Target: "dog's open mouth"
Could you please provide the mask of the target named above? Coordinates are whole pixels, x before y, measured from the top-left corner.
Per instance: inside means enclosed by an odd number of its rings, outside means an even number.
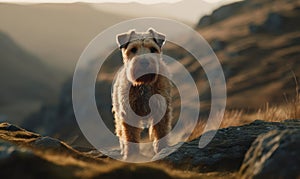
[[[154,81],[155,81],[156,77],[156,74],[152,73],[143,75],[140,77],[136,79],[136,82],[140,83],[144,83],[145,84],[150,83]]]

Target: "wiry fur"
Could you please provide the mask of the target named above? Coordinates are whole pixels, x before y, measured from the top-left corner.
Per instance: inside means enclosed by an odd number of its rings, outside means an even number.
[[[128,112],[130,108],[139,116],[145,116],[150,113],[149,98],[155,94],[159,94],[165,98],[166,104],[166,111],[162,119],[149,119],[150,124],[149,131],[149,136],[153,143],[154,151],[157,153],[163,148],[166,141],[158,142],[159,139],[167,135],[171,127],[172,112],[171,101],[171,84],[168,78],[169,74],[166,64],[162,61],[161,54],[161,47],[164,41],[164,35],[155,32],[152,28],[145,33],[137,33],[133,31],[117,36],[117,40],[122,51],[123,60],[124,64],[122,68],[118,73],[113,88],[112,98],[113,106],[113,110],[115,121],[116,134],[119,138],[120,142],[121,152],[123,155],[124,159],[133,155],[137,152],[139,152],[139,148],[132,146],[128,142],[138,143],[140,140],[140,135],[143,127],[136,127],[129,125],[126,121],[134,120]],[[149,75],[142,78],[134,79],[133,77],[136,71],[143,70],[143,66],[140,63],[143,58],[148,58],[145,54],[151,53],[151,48],[155,48],[158,50],[154,53],[158,54],[156,59],[150,59],[148,68],[151,68],[158,73],[165,74],[165,76],[154,74]],[[131,48],[137,48],[136,53],[132,53]],[[161,120],[154,125],[152,124],[154,120]],[[133,121],[138,123],[140,121]],[[127,94],[129,90],[129,95]]]

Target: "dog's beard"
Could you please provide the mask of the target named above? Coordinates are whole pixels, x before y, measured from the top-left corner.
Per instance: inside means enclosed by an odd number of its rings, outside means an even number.
[[[157,80],[157,76],[159,65],[157,64],[153,65],[153,66],[146,69],[138,67],[132,63],[127,66],[127,73],[126,71],[127,79],[135,86],[136,86],[144,84],[150,84],[156,81]]]

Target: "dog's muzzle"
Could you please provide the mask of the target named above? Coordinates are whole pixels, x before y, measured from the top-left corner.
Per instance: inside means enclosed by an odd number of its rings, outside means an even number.
[[[130,77],[132,80],[133,81],[139,83],[150,83],[156,80],[156,78],[158,71],[159,67],[158,62],[159,59],[157,59],[156,55],[151,55],[153,54],[149,55],[145,55],[137,56],[136,58],[132,59],[132,65],[130,65]]]

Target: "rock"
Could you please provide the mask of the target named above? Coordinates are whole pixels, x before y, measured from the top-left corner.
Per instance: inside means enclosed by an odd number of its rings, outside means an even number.
[[[32,149],[26,148],[1,140],[0,141],[0,158],[1,178],[42,178],[77,178],[75,172],[70,172],[72,168],[71,166],[65,166],[63,167],[55,163],[49,161],[36,154]]]
[[[204,27],[209,25],[212,24],[212,20],[211,16],[207,15],[206,15],[204,16],[200,19],[200,20],[198,24],[198,27]]]
[[[0,123],[0,133],[2,133],[2,134],[1,138],[6,140],[10,140],[17,141],[20,139],[18,138],[29,140],[34,139],[40,137],[40,135],[32,132],[27,131],[17,126],[4,122],[5,123]]]
[[[58,139],[56,139],[49,137],[41,137],[37,139],[31,144],[37,147],[51,149],[58,149],[64,146],[63,145]]]
[[[12,125],[8,123],[3,122],[5,123],[1,123],[0,128],[0,130],[15,131],[21,131],[22,129],[20,127]]]
[[[281,14],[273,12],[269,13],[267,18],[265,22],[263,23],[263,27],[265,31],[276,33],[280,32],[283,27],[284,23],[284,18]]]
[[[145,179],[154,177],[159,178],[177,178],[170,175],[163,169],[155,167],[130,164],[126,164],[112,160],[97,151],[93,150],[83,153],[76,151],[65,143],[50,137],[43,137],[36,134],[36,136],[29,134],[35,134],[16,126],[6,123],[0,123],[0,167],[1,169],[0,178],[56,178],[60,179],[69,178],[108,178],[112,179],[125,178],[123,179],[145,178]],[[112,150],[111,153],[115,152],[120,153],[119,151]],[[10,130],[19,128],[21,130]]]
[[[238,171],[241,165],[241,176],[247,178],[252,167],[252,164],[258,167],[254,161],[260,161],[261,157],[265,159],[260,171],[265,173],[261,176],[269,175],[269,170],[274,168],[281,173],[283,177],[291,177],[298,175],[299,161],[299,156],[300,120],[287,120],[283,122],[266,122],[258,120],[250,124],[242,126],[225,128],[219,130],[211,142],[205,148],[199,149],[198,146],[199,138],[190,142],[186,142],[176,151],[174,146],[164,149],[155,157],[166,156],[160,162],[167,164],[162,166],[172,166],[177,169],[189,170],[203,172],[219,172],[221,173]],[[10,131],[6,126],[14,126],[8,123],[0,124],[0,157],[1,177],[8,178],[18,178],[22,176],[27,176],[33,178],[40,176],[45,176],[51,178],[113,178],[118,178],[121,176],[127,178],[145,178],[149,177],[166,178],[173,178],[165,170],[158,168],[147,166],[119,163],[110,159],[97,151],[83,149],[84,152],[76,151],[66,144],[56,139],[49,137],[43,137],[23,129]],[[286,167],[285,173],[275,168],[283,165],[296,167]],[[119,154],[118,150],[110,150],[110,154]],[[262,155],[258,155],[252,151],[263,151]],[[170,151],[173,151],[172,155],[164,156]],[[247,155],[243,163],[244,156],[248,150]],[[158,161],[155,165],[161,166]],[[273,150],[275,145],[277,151]],[[275,130],[276,133],[269,132]],[[269,151],[273,152],[271,156]],[[280,166],[276,165],[280,162]],[[257,139],[258,142],[253,142]]]
[[[281,123],[271,122],[266,122],[258,120],[251,123],[252,124],[236,127],[231,127],[219,130],[213,139],[205,148],[201,149],[198,148],[199,138],[190,142],[185,142],[178,150],[161,160],[163,162],[165,162],[176,168],[184,168],[190,170],[196,170],[200,172],[227,171],[238,171],[243,162],[244,156],[250,147],[253,141],[261,134],[263,134],[275,129],[281,131],[287,129],[300,129],[300,120],[288,120]],[[169,151],[174,150],[175,146],[163,149],[156,157],[159,157],[159,155],[163,155]]]
[[[14,145],[9,143],[2,140],[0,140],[0,160],[4,160],[10,157],[16,153],[23,153],[24,155],[27,154],[31,154],[32,152],[28,150],[23,148],[23,149],[18,148]]]
[[[222,50],[226,47],[226,42],[218,39],[213,39],[210,43],[210,44],[212,48],[215,52]]]
[[[254,34],[257,33],[273,33],[277,34],[282,32],[284,28],[285,24],[285,21],[288,19],[282,15],[278,13],[272,12],[270,12],[267,17],[265,21],[261,24],[259,25],[253,24],[255,23],[250,23],[249,26],[249,31]]]
[[[246,3],[243,1],[239,2],[236,2],[231,4],[225,5],[213,11],[214,12],[210,15],[203,16],[200,20],[197,26],[198,27],[205,27],[221,21],[228,18],[232,16],[241,10],[241,7]]]
[[[265,134],[260,135],[253,143],[248,151],[246,155],[243,163],[239,172],[242,178],[300,178],[300,156],[299,152],[300,146],[300,129],[297,130],[274,130],[269,132]]]

